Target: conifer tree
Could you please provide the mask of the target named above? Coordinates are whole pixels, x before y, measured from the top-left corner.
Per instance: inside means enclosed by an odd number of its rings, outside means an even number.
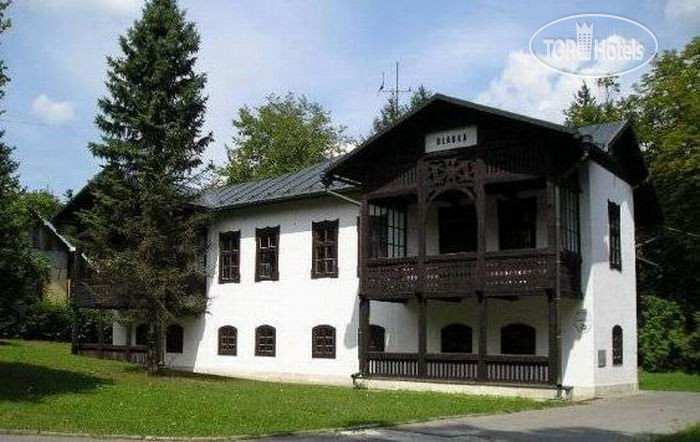
[[[202,153],[212,140],[211,134],[201,134],[207,98],[203,94],[207,76],[194,70],[200,40],[194,24],[188,21],[175,0],[148,0],[143,8],[142,15],[120,40],[121,55],[108,58],[107,96],[98,101],[99,113],[95,121],[102,134],[100,142],[89,145],[92,153],[101,160],[103,169],[94,182],[94,207],[81,215],[90,233],[89,247],[97,267],[97,285],[106,295],[120,300],[150,326],[148,366],[151,372],[157,371],[162,362],[164,331],[167,324],[187,316],[202,314],[206,308],[205,290],[201,284],[205,271],[201,264],[207,243],[202,239],[208,216],[192,208],[191,203],[196,196],[192,189],[202,168]]]

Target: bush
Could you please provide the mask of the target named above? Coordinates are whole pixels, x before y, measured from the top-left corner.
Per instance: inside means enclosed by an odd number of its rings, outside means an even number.
[[[654,296],[643,296],[641,302],[641,319],[639,331],[639,352],[640,364],[645,371],[656,372],[682,368],[686,368],[690,349],[688,336],[685,330],[685,320],[681,308],[677,303]]]
[[[37,340],[70,342],[72,335],[73,312],[70,305],[52,302],[45,300],[40,300],[29,306],[21,322],[3,331],[3,337],[12,337],[30,340]],[[104,342],[109,343],[112,339],[112,331],[111,324],[113,319],[111,313],[94,310],[81,310],[78,314],[78,338],[80,342],[97,342],[98,329],[102,325],[104,333]]]
[[[45,300],[41,300],[30,306],[24,319],[18,326],[17,334],[24,339],[58,341],[70,341],[71,335],[72,313],[69,307],[65,304],[53,303]]]

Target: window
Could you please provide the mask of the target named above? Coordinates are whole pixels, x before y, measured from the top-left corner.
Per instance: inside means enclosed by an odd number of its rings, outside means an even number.
[[[226,232],[219,234],[219,262],[220,266],[219,271],[219,283],[227,283],[231,282],[236,283],[240,282],[240,231]]]
[[[338,234],[339,220],[331,221],[316,222],[312,223],[312,234],[313,238],[312,251],[312,267],[311,278],[320,278],[329,277],[334,278],[338,276]]]
[[[472,353],[472,328],[463,324],[451,324],[442,328],[441,333],[441,353]]]
[[[439,244],[440,254],[476,251],[477,247],[477,220],[475,206],[471,204],[469,205],[460,205],[438,208]]]
[[[535,196],[529,198],[502,200],[498,201],[499,242],[501,250],[532,248],[536,248],[536,222],[537,200]]]
[[[536,329],[526,324],[519,323],[515,323],[504,326],[501,330],[501,354],[524,355],[534,355],[536,352]]]
[[[277,227],[269,227],[260,229],[256,229],[257,252],[256,257],[256,281],[269,280],[279,280],[278,268],[279,246],[279,235],[280,229],[278,225]]]
[[[166,353],[183,353],[183,339],[184,331],[182,326],[174,324],[167,327],[166,332]]]
[[[613,269],[621,270],[622,265],[621,260],[621,238],[620,215],[620,205],[614,203],[608,200],[609,237],[609,252],[610,268]]]
[[[562,186],[560,190],[561,232],[562,249],[579,255],[580,243],[579,214],[579,194],[577,188],[577,183],[572,181]]]
[[[140,324],[136,327],[135,336],[135,344],[141,346],[146,346],[148,343],[148,332],[149,332],[147,324]]]
[[[218,355],[224,355],[237,356],[237,329],[232,326],[224,326],[218,329]]]
[[[312,328],[312,358],[326,358],[335,359],[335,351],[336,333],[334,327],[327,325],[320,325]]]
[[[276,337],[276,332],[274,327],[267,325],[256,327],[255,342],[255,356],[271,357],[275,357]]]
[[[385,352],[385,330],[383,327],[376,325],[370,325],[369,331],[370,333],[369,346],[368,351],[375,352]]]
[[[613,366],[623,366],[623,331],[621,326],[615,325],[612,330],[612,362]]]
[[[369,209],[370,233],[370,258],[378,258],[382,257],[397,258],[406,256],[406,211],[401,208],[391,208],[370,204]]]

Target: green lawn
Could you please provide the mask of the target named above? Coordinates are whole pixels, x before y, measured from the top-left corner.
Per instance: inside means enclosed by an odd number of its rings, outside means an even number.
[[[681,372],[657,373],[652,373],[639,371],[639,389],[646,390],[679,391],[700,392],[700,374],[688,374]]]
[[[660,436],[654,439],[655,442],[695,442],[700,441],[700,423],[671,435]]]
[[[312,429],[331,428],[371,424],[385,424],[443,416],[482,413],[495,413],[544,408],[555,404],[519,399],[409,392],[382,392],[347,388],[259,382],[206,376],[179,374],[150,377],[138,366],[113,361],[106,361],[70,355],[68,344],[14,341],[0,341],[0,428],[102,434],[170,436],[213,436],[254,435]]]

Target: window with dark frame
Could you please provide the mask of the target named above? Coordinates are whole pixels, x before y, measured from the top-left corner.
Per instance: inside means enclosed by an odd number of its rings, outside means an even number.
[[[256,229],[256,241],[257,245],[256,258],[256,281],[271,280],[275,281],[279,279],[278,267],[279,253],[279,235],[280,229],[278,225],[277,227],[269,227]]]
[[[320,325],[312,328],[312,358],[321,358],[334,359],[336,356],[336,332],[334,327],[327,325]]]
[[[536,355],[536,328],[522,323],[512,323],[501,328],[501,354],[518,355]]]
[[[137,325],[135,332],[135,345],[144,346],[148,345],[148,325],[144,323]]]
[[[255,336],[255,356],[270,357],[275,357],[276,339],[276,332],[274,327],[267,325],[256,327]]]
[[[530,197],[528,198],[516,198],[498,201],[499,245],[501,250],[521,249],[532,248],[536,248],[536,231],[537,197]]]
[[[449,324],[441,329],[441,353],[472,353],[472,328],[464,324],[454,323],[456,324]]]
[[[223,232],[219,234],[219,283],[240,283],[240,231],[232,231],[230,232]]]
[[[219,328],[218,333],[218,355],[237,356],[237,329],[232,326],[224,326]]]
[[[612,362],[613,366],[623,366],[623,330],[621,326],[615,325],[612,330]]]
[[[369,207],[370,237],[370,258],[380,258],[385,257],[394,258],[405,257],[407,249],[406,239],[407,231],[407,214],[405,208],[395,207],[391,208],[372,204]]]
[[[166,332],[166,353],[183,353],[184,331],[183,327],[177,324],[174,324],[167,327]]]
[[[560,191],[561,233],[562,249],[576,254],[580,254],[580,231],[579,193],[577,183],[572,181],[560,187]]]
[[[473,204],[466,205],[457,205],[438,208],[439,248],[441,254],[477,251],[477,223],[476,210]]]
[[[621,253],[621,237],[620,214],[620,205],[608,200],[609,235],[609,251],[610,269],[622,270]]]
[[[368,351],[373,352],[385,352],[385,330],[382,326],[376,325],[370,325],[369,330],[370,334]]]
[[[312,222],[312,235],[313,239],[312,250],[312,267],[311,278],[334,278],[338,276],[338,236],[339,220],[332,221]]]

